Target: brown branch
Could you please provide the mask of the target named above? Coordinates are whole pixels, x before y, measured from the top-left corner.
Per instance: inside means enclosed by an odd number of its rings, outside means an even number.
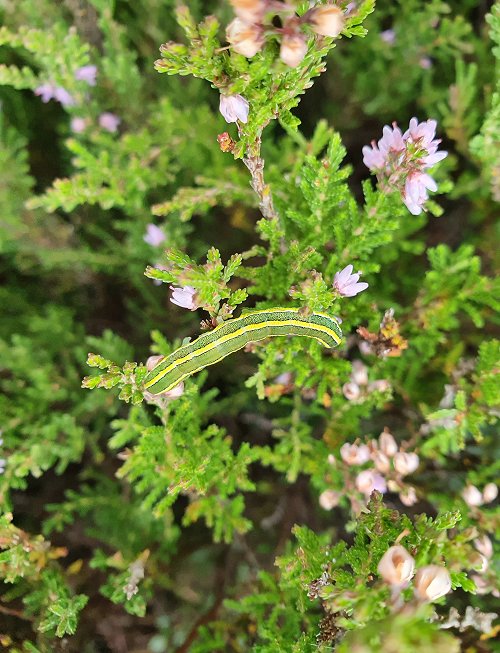
[[[2,605],[0,605],[0,613],[3,614],[10,616],[13,616],[23,620],[33,622],[35,618],[28,616],[24,615],[23,613],[19,611],[14,609],[8,608]]]
[[[268,220],[275,221],[283,233],[283,228],[280,217],[276,211],[273,202],[272,194],[270,186],[265,182],[264,175],[264,169],[265,161],[260,155],[260,142],[256,151],[242,160],[251,174],[251,186],[259,198],[259,208],[263,216]],[[283,235],[280,240],[282,254],[286,251],[286,247]]]
[[[212,621],[216,617],[223,600],[223,597],[219,597],[211,608],[205,613],[199,617],[192,627],[183,644],[176,649],[174,653],[188,653],[191,645],[197,638],[200,627]]]

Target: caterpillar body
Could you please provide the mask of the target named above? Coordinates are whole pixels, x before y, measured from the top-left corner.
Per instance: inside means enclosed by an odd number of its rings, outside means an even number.
[[[227,320],[211,331],[201,335],[192,342],[182,346],[160,361],[144,378],[144,388],[152,394],[164,393],[172,389],[186,378],[208,366],[216,363],[250,343],[271,337],[296,335],[312,338],[329,348],[334,347],[341,343],[342,333],[336,318],[323,313],[313,313],[303,316],[297,308],[276,308],[255,311],[238,318]]]

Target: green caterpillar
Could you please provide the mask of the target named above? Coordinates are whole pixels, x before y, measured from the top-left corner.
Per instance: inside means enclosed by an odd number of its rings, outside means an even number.
[[[187,377],[221,360],[230,354],[245,347],[248,343],[257,341],[270,337],[295,335],[313,338],[330,348],[337,346],[341,342],[342,332],[336,319],[323,313],[313,313],[309,315],[302,315],[297,308],[276,308],[252,312],[241,317],[225,321],[210,332],[204,333],[192,342],[181,347],[163,359],[145,376],[144,387],[149,393],[156,394],[166,392],[172,389]]]

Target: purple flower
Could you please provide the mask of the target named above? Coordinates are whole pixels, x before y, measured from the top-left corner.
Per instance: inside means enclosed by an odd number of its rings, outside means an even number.
[[[335,274],[333,286],[334,288],[341,296],[350,297],[354,296],[368,288],[368,283],[364,282],[358,282],[360,277],[361,273],[352,274],[353,269],[353,265],[350,264],[343,269]]]
[[[105,112],[100,115],[98,120],[100,127],[111,133],[116,132],[121,122],[120,118],[114,114],[109,112]]]
[[[155,225],[151,223],[147,225],[147,229],[146,233],[143,238],[146,243],[153,247],[158,247],[162,242],[166,240],[166,236],[162,229]]]
[[[437,183],[424,171],[446,157],[448,152],[437,150],[441,141],[434,138],[437,124],[435,120],[428,120],[419,124],[417,118],[412,118],[404,135],[394,122],[392,128],[386,125],[383,129],[383,136],[376,144],[374,140],[370,146],[363,146],[363,160],[366,166],[376,173],[381,190],[399,190],[404,203],[412,214],[417,215],[421,213],[424,205],[428,198],[428,191],[437,191]]]
[[[35,88],[34,94],[41,97],[42,102],[46,103],[53,99],[61,103],[65,107],[71,106],[75,105],[75,99],[62,87],[58,87],[52,83],[47,83]]]
[[[375,490],[385,494],[387,488],[385,480],[383,476],[377,472],[371,469],[361,471],[358,475],[355,482],[357,489],[368,497]]]
[[[84,132],[88,125],[88,123],[87,119],[80,117],[74,117],[71,119],[70,126],[72,131],[76,133],[80,133]]]
[[[177,287],[171,286],[172,294],[170,301],[175,304],[183,308],[191,310],[196,310],[197,306],[195,299],[196,291],[193,287],[189,286],[181,287]]]
[[[428,198],[427,190],[436,191],[437,189],[437,185],[433,178],[427,174],[420,172],[409,173],[406,181],[403,196],[403,201],[410,212],[414,215],[418,215],[422,212],[422,208]]]
[[[75,79],[79,81],[85,81],[88,85],[92,86],[96,86],[97,67],[94,65],[88,65],[78,68],[75,72]]]
[[[386,43],[391,45],[395,43],[396,38],[396,34],[394,30],[392,29],[388,29],[380,33],[380,38]]]
[[[221,94],[219,109],[226,122],[231,123],[236,123],[239,119],[243,124],[248,122],[249,104],[245,98],[238,94],[236,95],[225,95]]]
[[[432,61],[429,57],[425,56],[419,60],[419,65],[422,69],[426,70],[432,68]]]

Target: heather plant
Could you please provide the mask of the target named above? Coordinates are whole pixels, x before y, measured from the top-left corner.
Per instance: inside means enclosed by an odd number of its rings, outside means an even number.
[[[10,653],[172,651],[415,653],[496,650],[498,491],[499,342],[496,336],[500,288],[495,274],[498,251],[500,3],[487,8],[473,1],[253,0],[210,1],[4,0],[0,7],[0,162],[1,327],[0,331],[0,644]]]

